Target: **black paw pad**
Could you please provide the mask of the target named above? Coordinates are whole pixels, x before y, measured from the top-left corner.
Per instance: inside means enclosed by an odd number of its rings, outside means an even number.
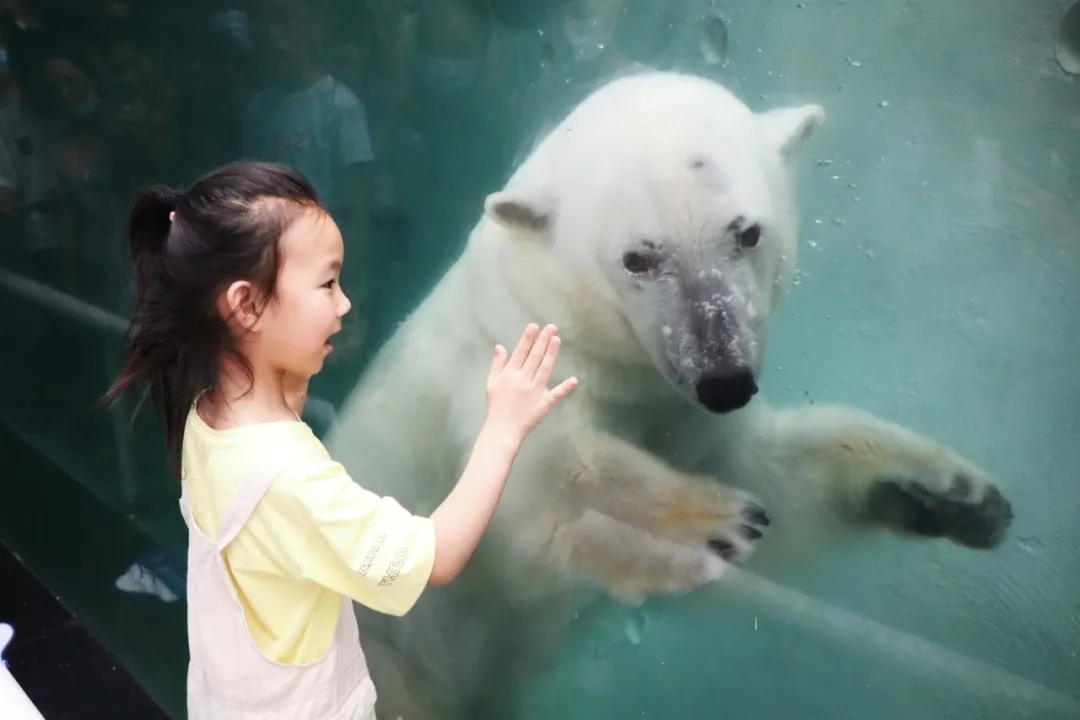
[[[958,474],[949,489],[943,493],[933,491],[909,479],[885,479],[876,483],[867,500],[867,510],[872,519],[902,531],[929,537],[947,537],[962,545],[978,549],[994,548],[1002,542],[1013,517],[1012,506],[996,487],[989,486],[978,502],[970,500],[974,484],[970,478]]]

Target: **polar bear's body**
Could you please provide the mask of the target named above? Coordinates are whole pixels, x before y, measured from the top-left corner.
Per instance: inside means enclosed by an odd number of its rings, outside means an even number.
[[[877,526],[988,548],[999,543],[1011,516],[1010,506],[978,467],[926,438],[852,408],[832,406],[776,410],[755,395],[770,321],[794,271],[797,247],[792,165],[803,141],[824,117],[819,106],[754,113],[724,88],[706,79],[671,73],[645,73],[613,81],[591,95],[542,140],[501,191],[491,195],[461,257],[387,343],[345,404],[327,442],[329,452],[367,489],[392,496],[416,514],[430,514],[454,487],[486,415],[484,383],[496,342],[512,348],[528,322],[555,323],[564,342],[553,381],[576,375],[581,386],[525,441],[492,524],[462,577],[446,587],[428,591],[405,618],[386,618],[360,609],[361,637],[380,695],[379,717],[416,720],[513,715],[493,687],[512,695],[513,679],[543,648],[556,651],[568,617],[603,591],[632,603],[653,592],[684,592],[719,578],[727,562],[744,562],[764,531],[760,554],[780,557],[847,529]]]

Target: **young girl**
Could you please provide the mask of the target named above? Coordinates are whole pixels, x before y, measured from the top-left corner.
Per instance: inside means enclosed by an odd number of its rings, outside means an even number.
[[[560,343],[553,327],[528,326],[512,355],[497,345],[487,384],[488,416],[459,483],[429,519],[412,515],[391,498],[375,496],[354,482],[300,419],[309,378],[320,370],[350,304],[337,282],[344,258],[342,236],[304,177],[282,165],[241,161],[213,171],[182,193],[159,186],[142,191],[129,220],[129,240],[139,293],[121,374],[108,393],[111,398],[128,389],[148,388],[165,427],[169,465],[182,482],[181,509],[189,530],[187,598],[189,631],[188,716],[192,719],[374,719],[375,693],[361,649],[351,600],[396,616],[407,613],[425,587],[453,581],[469,559],[494,512],[516,454],[525,437],[576,384],[574,379],[547,389]]]

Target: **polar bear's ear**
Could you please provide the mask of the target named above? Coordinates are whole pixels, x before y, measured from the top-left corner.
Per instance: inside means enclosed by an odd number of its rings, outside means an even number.
[[[535,198],[512,192],[500,191],[490,194],[485,201],[485,213],[499,224],[509,229],[518,230],[536,234],[545,234],[551,227],[554,217],[554,204],[544,198]]]
[[[798,154],[803,144],[818,126],[824,121],[825,113],[821,105],[814,105],[782,108],[759,113],[758,118],[766,134],[786,162],[792,161]]]

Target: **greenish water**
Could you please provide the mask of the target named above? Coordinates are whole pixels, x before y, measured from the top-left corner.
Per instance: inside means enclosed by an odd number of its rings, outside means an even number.
[[[723,82],[756,110],[803,102],[821,103],[828,114],[801,163],[800,275],[773,326],[763,393],[778,404],[823,400],[848,402],[920,430],[994,469],[1018,514],[1007,543],[990,553],[884,537],[834,551],[782,576],[733,578],[727,590],[630,609],[609,603],[580,621],[569,652],[528,687],[530,718],[598,718],[1067,718],[1080,716],[1080,583],[1077,579],[1080,494],[1080,378],[1073,362],[1080,324],[1080,80],[1064,71],[1054,50],[1068,2],[1019,0],[932,2],[629,0],[422,0],[122,2],[8,0],[0,36],[9,62],[0,68],[0,297],[5,317],[0,362],[9,380],[0,419],[7,428],[0,539],[16,547],[177,719],[182,716],[184,644],[182,604],[118,591],[112,582],[147,549],[182,549],[186,540],[153,418],[112,414],[95,403],[114,370],[119,333],[131,304],[118,234],[134,188],[153,182],[186,183],[214,165],[243,156],[293,161],[311,176],[341,222],[349,248],[346,288],[369,301],[366,343],[345,351],[315,383],[311,422],[321,431],[377,347],[455,258],[488,193],[498,188],[540,134],[599,83],[636,63],[706,74]]]

